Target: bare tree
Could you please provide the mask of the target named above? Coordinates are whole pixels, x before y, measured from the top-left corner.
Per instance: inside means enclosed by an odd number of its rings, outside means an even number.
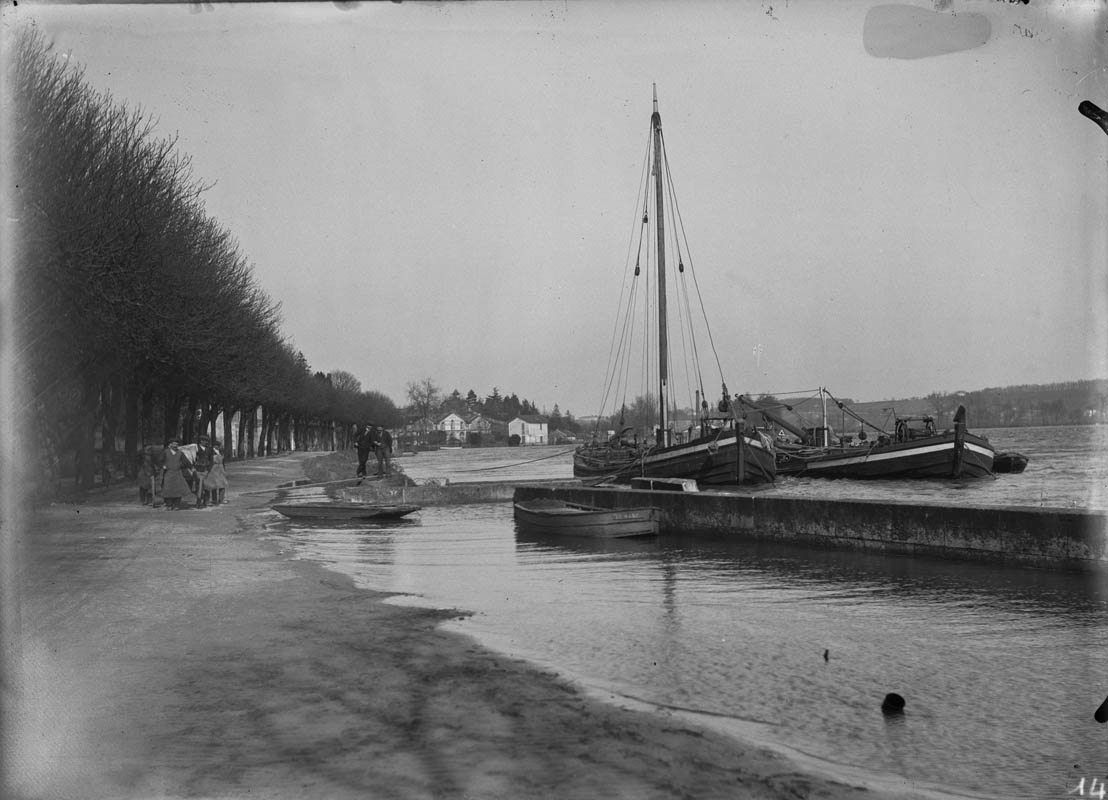
[[[429,377],[417,382],[408,382],[407,387],[408,404],[412,413],[422,419],[428,418],[437,413],[442,403],[442,392]]]
[[[332,384],[336,390],[350,392],[356,394],[362,391],[361,382],[353,375],[347,371],[339,370],[334,370],[330,374]]]

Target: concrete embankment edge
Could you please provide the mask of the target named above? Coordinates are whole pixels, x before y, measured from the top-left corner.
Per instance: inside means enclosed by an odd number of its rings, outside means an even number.
[[[1108,567],[1108,514],[1099,511],[1037,508],[950,506],[920,503],[780,497],[715,491],[690,493],[573,486],[557,487],[519,486],[513,495],[516,501],[548,497],[603,507],[618,508],[652,505],[662,509],[662,535],[699,534],[731,535],[905,554],[925,554],[951,558],[992,561],[1066,570],[1095,570]]]

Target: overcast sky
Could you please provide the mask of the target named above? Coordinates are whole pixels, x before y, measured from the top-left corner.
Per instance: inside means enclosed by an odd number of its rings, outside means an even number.
[[[992,386],[1107,377],[1108,136],[1076,111],[1081,99],[1108,108],[1108,36],[1104,2],[969,2],[877,9],[875,2],[777,2],[383,3],[340,8],[329,4],[3,6],[4,32],[32,18],[63,53],[85,68],[88,82],[159,120],[158,130],[192,157],[195,176],[211,184],[206,209],[235,234],[265,290],[283,306],[283,329],[317,371],[346,370],[403,405],[407,383],[429,376],[444,390],[515,393],[542,408],[592,415],[599,405],[656,82],[669,156],[701,288],[731,389],[755,393],[826,386],[839,396],[873,400]]]

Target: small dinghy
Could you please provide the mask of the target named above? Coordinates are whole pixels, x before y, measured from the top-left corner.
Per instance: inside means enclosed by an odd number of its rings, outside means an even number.
[[[420,510],[421,506],[402,504],[385,504],[331,501],[333,502],[305,502],[273,505],[272,508],[287,517],[295,519],[329,521],[387,519],[397,519]]]
[[[597,538],[618,538],[655,535],[659,532],[660,510],[654,507],[607,509],[551,499],[515,502],[514,507],[514,517],[518,524],[531,531]]]
[[[996,473],[1022,473],[1028,464],[1028,458],[1020,453],[1012,452],[1003,452],[996,455],[994,459],[993,470]]]

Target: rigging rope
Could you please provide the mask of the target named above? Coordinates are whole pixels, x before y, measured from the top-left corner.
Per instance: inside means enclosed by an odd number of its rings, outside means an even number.
[[[490,471],[529,464],[565,455],[574,452],[576,448],[566,450],[531,460],[496,466],[453,471],[459,474],[464,473]]]
[[[841,410],[861,423],[870,427],[882,433],[886,433],[883,428],[874,425],[863,418],[851,409],[835,398],[832,394],[825,389],[823,390]]]
[[[642,227],[639,221],[639,209],[635,208],[625,261],[625,268],[616,315],[613,321],[613,330],[606,371],[606,384],[603,391],[596,426],[597,431],[611,394],[618,397],[620,386],[624,384],[619,380],[619,366],[621,357],[625,358],[624,354],[630,315],[624,313],[624,302],[626,298],[628,313],[633,307],[635,294],[638,284],[637,280],[639,261],[642,251]],[[648,180],[651,149],[650,137],[648,137],[640,171],[640,189],[648,189]],[[635,264],[635,273],[631,281],[627,281],[631,262],[631,255],[636,239],[637,228],[639,241]]]
[[[689,260],[688,268],[692,276],[692,281],[700,307],[700,314],[706,330],[721,382],[724,378],[722,367],[714,341],[714,337],[708,321],[706,310],[694,267],[690,247],[688,243],[687,234],[675,193],[674,184],[669,169],[668,157],[665,153],[664,140],[663,138],[663,158],[671,193],[673,193],[673,210],[675,226],[680,228],[681,237],[684,241],[684,247]],[[697,360],[697,367],[701,392],[704,393],[703,381],[699,366],[699,360]]]
[[[638,287],[639,265],[643,255],[643,223],[639,223],[639,208],[636,206],[627,246],[627,254],[624,264],[624,278],[619,290],[619,299],[612,328],[612,345],[608,352],[608,362],[605,371],[605,384],[594,430],[598,430],[610,397],[614,402],[623,394],[620,404],[626,404],[627,384],[625,378],[630,369],[628,355],[629,351],[628,330],[633,330],[635,299]],[[648,136],[639,173],[639,190],[649,192],[650,141]],[[634,273],[628,281],[632,253],[635,249],[636,229],[638,241]]]

